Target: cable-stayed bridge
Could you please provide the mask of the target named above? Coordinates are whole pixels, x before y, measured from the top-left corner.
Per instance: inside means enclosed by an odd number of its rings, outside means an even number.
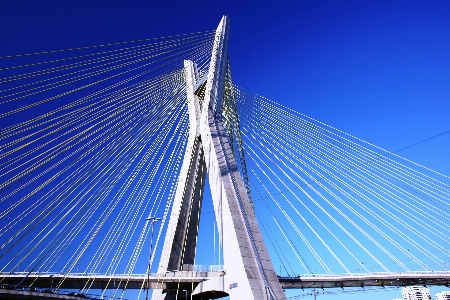
[[[448,285],[450,280],[449,213],[449,177],[401,157],[233,84],[230,61],[228,57],[229,20],[225,16],[215,31],[88,47],[2,57],[0,196],[2,221],[0,256],[2,293],[18,297],[45,289],[49,296],[62,296],[58,291],[71,288],[86,296],[97,290],[99,295],[120,298],[148,297],[148,288],[153,289],[152,297],[156,299],[212,298],[228,295],[232,298],[285,299],[285,289],[369,286]],[[209,264],[218,262],[220,266],[199,268],[200,252],[205,245],[199,242],[202,224],[209,216],[214,252]],[[211,194],[213,218],[202,210]]]

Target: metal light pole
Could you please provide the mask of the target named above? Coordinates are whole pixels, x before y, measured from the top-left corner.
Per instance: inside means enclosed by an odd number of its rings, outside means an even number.
[[[161,220],[161,218],[151,217],[147,218],[146,217],[146,221],[150,221],[151,223],[151,232],[150,249],[149,260],[148,264],[147,279],[146,300],[148,300],[149,281],[150,267],[152,266],[150,266],[152,255],[152,243],[153,239],[154,223]]]

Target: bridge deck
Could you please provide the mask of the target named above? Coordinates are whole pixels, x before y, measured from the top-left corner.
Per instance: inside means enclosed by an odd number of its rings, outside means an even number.
[[[290,277],[278,277],[284,289],[297,288],[321,288],[346,287],[393,286],[428,285],[443,285],[448,286],[450,282],[450,272],[442,272],[430,273],[384,273],[337,275],[325,275]]]
[[[144,281],[147,281],[147,276],[143,274],[135,275],[122,275],[86,274],[69,274],[65,276],[61,274],[54,273],[38,274],[18,273],[15,273],[7,276],[0,275],[0,285],[9,285],[13,286],[17,285],[23,280],[21,286],[25,287],[32,286],[42,288],[47,288],[51,289],[57,287],[64,289],[81,289],[85,288],[96,289],[141,289],[144,285]],[[149,288],[154,289],[169,289],[184,286],[189,286],[193,283],[198,283],[216,277],[223,275],[223,271],[216,272],[190,271],[179,271],[175,272],[168,272],[165,274],[149,275]]]
[[[293,277],[278,277],[283,289],[349,287],[390,286],[425,285],[442,285],[449,286],[450,282],[450,272],[425,272],[423,273],[384,273],[362,274],[328,275],[312,275]],[[26,279],[22,282],[21,286],[25,287],[32,286],[42,288],[55,288],[62,281],[59,288],[70,289],[82,289],[88,287],[91,289],[139,289],[143,287],[144,282],[147,278],[147,275],[130,275],[70,274],[65,276],[60,274],[48,274],[29,274]],[[225,274],[225,271],[213,272],[183,271],[163,273],[149,276],[150,288],[155,289],[159,288],[166,289],[180,288],[201,282]],[[18,285],[25,277],[28,273],[15,273],[7,276],[3,275],[0,280],[0,285]]]

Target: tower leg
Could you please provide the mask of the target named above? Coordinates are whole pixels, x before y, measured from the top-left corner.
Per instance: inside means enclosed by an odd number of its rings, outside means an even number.
[[[228,293],[231,299],[286,299],[273,267],[270,257],[265,245],[246,190],[235,161],[227,134],[221,121],[215,118],[210,110],[209,121],[210,139],[203,144],[209,143],[209,147],[204,147],[212,150],[204,157],[209,157],[207,163],[210,182],[213,195],[213,203],[215,208],[216,218],[219,225],[222,243],[224,262],[226,274],[224,278],[224,292]]]
[[[194,89],[198,77],[195,63],[185,60],[187,94],[190,125],[188,144],[179,178],[158,272],[163,273],[169,270],[182,270],[185,265],[194,263],[196,241],[206,170],[208,171],[216,220],[218,225],[224,260],[226,275],[213,279],[198,284],[192,293],[193,299],[202,298],[215,298],[213,292],[217,295],[229,294],[232,300],[243,299],[286,299],[275,272],[256,220],[252,204],[235,159],[230,138],[224,126],[222,116],[222,106],[225,88],[225,77],[228,70],[228,58],[227,49],[229,25],[228,19],[223,17],[216,34],[206,86],[203,93],[202,106]],[[183,299],[182,295],[176,291],[163,294],[161,290],[154,290],[153,299]]]
[[[253,207],[235,159],[231,142],[223,122],[223,104],[225,96],[225,83],[229,66],[227,47],[228,42],[229,20],[224,16],[217,29],[206,86],[205,97],[201,108],[200,123],[200,128],[205,154],[205,159],[208,170],[216,216],[222,240],[225,269],[224,284],[225,292],[229,294],[231,299],[286,299],[275,272],[256,220]]]

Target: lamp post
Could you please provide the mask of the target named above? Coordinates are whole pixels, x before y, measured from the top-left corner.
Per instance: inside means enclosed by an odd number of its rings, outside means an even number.
[[[146,300],[148,300],[148,299],[149,279],[151,258],[152,258],[152,246],[154,227],[154,223],[161,220],[161,218],[152,217],[148,217],[147,219],[146,217],[146,221],[150,221],[151,223],[151,232],[150,249],[149,260],[148,264],[147,279]]]

